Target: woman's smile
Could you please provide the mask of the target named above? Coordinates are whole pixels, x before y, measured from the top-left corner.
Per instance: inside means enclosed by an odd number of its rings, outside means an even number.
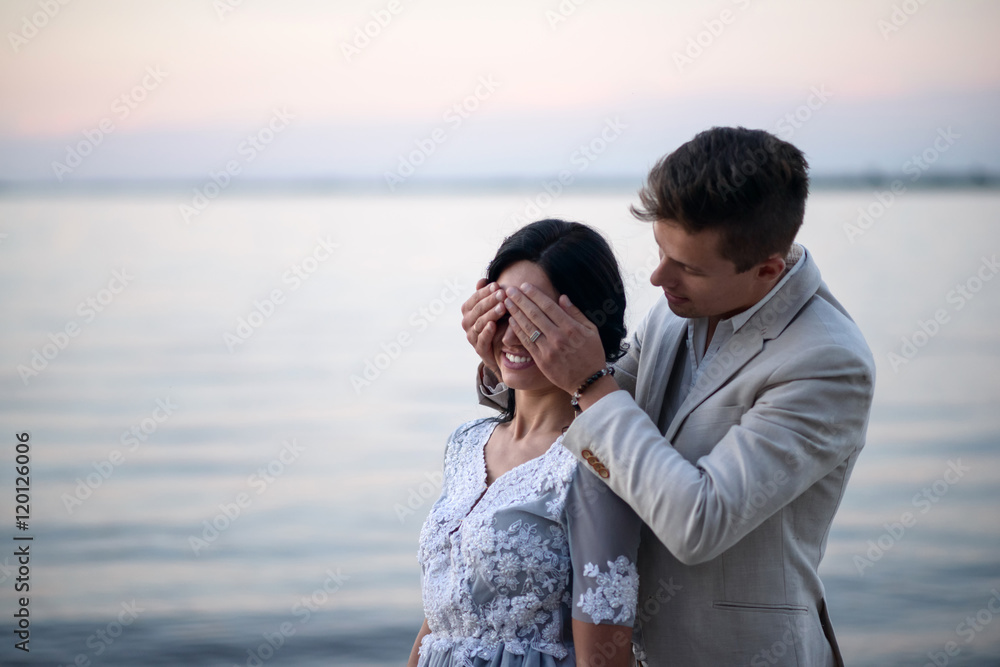
[[[535,364],[532,359],[527,353],[515,354],[505,350],[502,356],[504,362],[503,365],[507,368],[514,370],[519,370],[527,368]]]

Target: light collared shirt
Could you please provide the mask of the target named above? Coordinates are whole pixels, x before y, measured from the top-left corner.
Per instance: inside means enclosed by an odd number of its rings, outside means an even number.
[[[785,274],[764,297],[748,309],[728,318],[719,321],[711,340],[706,347],[709,324],[707,317],[689,319],[686,343],[678,352],[664,398],[664,409],[660,411],[659,430],[664,433],[667,431],[674,416],[678,411],[692,388],[715,356],[730,340],[764,305],[768,303],[790,278],[804,263],[799,261],[805,252],[804,247],[794,243],[785,258],[786,268]]]

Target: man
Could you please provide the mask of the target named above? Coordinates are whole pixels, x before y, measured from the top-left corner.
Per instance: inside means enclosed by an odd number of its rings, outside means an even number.
[[[827,288],[811,255],[793,241],[803,219],[808,188],[807,163],[799,149],[765,132],[735,128],[716,128],[702,133],[661,160],[650,173],[634,215],[651,223],[661,259],[650,280],[665,292],[633,334],[627,355],[615,364],[615,375],[594,376],[606,365],[595,326],[563,296],[556,303],[529,285],[503,290],[483,284],[463,307],[463,325],[480,355],[486,360],[495,320],[508,312],[512,327],[542,373],[577,399],[581,411],[564,436],[564,444],[636,510],[645,523],[639,557],[640,587],[637,617],[648,665],[730,665],[843,665],[817,573],[832,521],[864,440],[873,392],[874,360],[859,330]],[[496,377],[484,372],[483,385],[494,386]]]

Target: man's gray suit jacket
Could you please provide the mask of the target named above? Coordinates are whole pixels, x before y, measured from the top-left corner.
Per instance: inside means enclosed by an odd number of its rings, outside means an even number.
[[[658,301],[631,338],[630,352],[617,363],[616,378],[624,389],[603,398],[577,417],[564,436],[564,445],[592,467],[601,462],[610,474],[604,482],[633,507],[645,523],[639,557],[640,589],[637,618],[649,666],[791,665],[809,667],[843,664],[825,606],[824,589],[817,573],[832,521],[864,441],[873,393],[875,362],[858,327],[828,291],[809,252],[798,261],[805,262],[704,366],[665,434],[658,429],[670,375],[679,349],[686,344],[688,320],[673,315],[665,299]]]

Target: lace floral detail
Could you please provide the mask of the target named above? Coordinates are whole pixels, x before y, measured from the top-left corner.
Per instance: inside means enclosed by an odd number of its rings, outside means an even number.
[[[604,619],[616,624],[628,624],[634,621],[634,611],[637,603],[638,575],[636,566],[622,554],[614,562],[608,561],[609,572],[601,573],[597,565],[588,562],[584,567],[583,574],[588,577],[596,578],[597,589],[589,588],[581,594],[577,606],[592,617],[594,623],[599,623]]]
[[[562,636],[572,598],[570,590],[571,564],[565,522],[561,516],[577,462],[558,439],[545,454],[513,468],[487,488],[483,449],[495,425],[489,421],[478,421],[454,432],[445,454],[445,480],[442,496],[432,508],[422,530],[418,558],[422,566],[425,615],[432,631],[422,642],[420,652],[451,650],[457,665],[474,658],[491,659],[501,646],[510,653],[524,655],[530,648],[561,659],[569,655]]]
[[[566,504],[566,495],[560,495],[546,503],[546,510],[549,516],[556,520],[562,513]]]

